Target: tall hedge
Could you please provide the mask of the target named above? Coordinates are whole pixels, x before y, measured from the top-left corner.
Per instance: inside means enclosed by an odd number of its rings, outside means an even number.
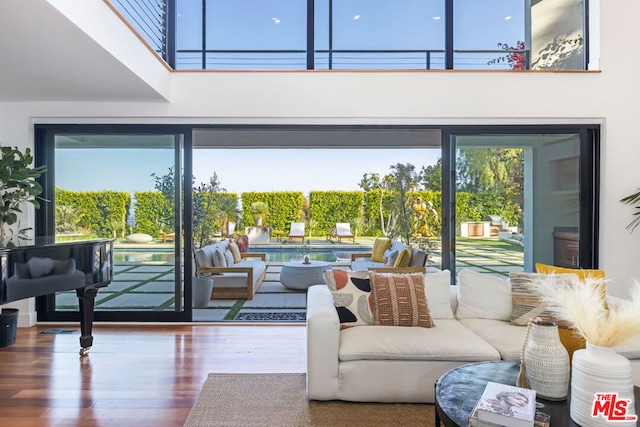
[[[57,206],[69,206],[79,211],[81,215],[77,225],[82,228],[89,229],[99,237],[113,237],[114,232],[121,236],[124,232],[124,228],[126,224],[126,218],[130,208],[131,202],[131,197],[128,192],[106,191],[84,192],[70,191],[62,189],[56,189],[55,202]]]
[[[309,195],[309,217],[316,222],[316,226],[314,230],[314,234],[324,234],[329,232],[335,227],[337,222],[344,222],[349,223],[353,220],[362,216],[364,193],[361,191],[312,191]]]
[[[251,213],[251,204],[254,202],[265,202],[268,206],[270,214],[263,218],[263,226],[270,226],[274,230],[288,231],[291,222],[296,222],[303,218],[304,214],[303,210],[305,199],[302,192],[241,192],[242,218],[242,226],[246,227],[255,225],[256,221],[254,217]]]
[[[157,238],[161,230],[165,232],[173,232],[174,228],[174,222],[173,203],[169,200],[159,191],[147,191],[145,192],[135,192],[134,195],[136,200],[134,205],[135,223],[135,233],[141,233],[148,234]]]

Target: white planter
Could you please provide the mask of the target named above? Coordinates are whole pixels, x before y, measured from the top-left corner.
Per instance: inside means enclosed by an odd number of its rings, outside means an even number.
[[[193,286],[192,287],[193,297],[192,299],[194,307],[199,306],[207,306],[210,300],[212,291],[213,290],[214,280],[212,277],[193,277],[192,282]]]

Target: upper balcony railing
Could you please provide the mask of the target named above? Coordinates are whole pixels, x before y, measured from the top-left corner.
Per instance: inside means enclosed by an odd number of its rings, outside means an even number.
[[[189,70],[509,70],[543,69],[564,70],[584,70],[588,61],[587,52],[588,29],[583,20],[582,2],[567,0],[551,0],[537,2],[518,18],[516,24],[517,31],[501,29],[494,34],[480,16],[469,24],[469,9],[478,6],[471,0],[426,0],[422,5],[441,5],[444,19],[434,15],[431,23],[424,17],[413,23],[409,36],[396,40],[394,31],[400,33],[405,22],[394,22],[378,31],[389,35],[380,38],[376,26],[354,28],[361,15],[346,20],[344,10],[333,12],[334,0],[289,0],[285,2],[298,8],[286,23],[291,25],[279,27],[281,20],[275,17],[267,19],[271,27],[259,20],[259,34],[248,30],[254,22],[255,15],[239,10],[244,6],[231,0],[195,0],[180,3],[176,0],[105,0],[111,2],[159,55],[174,69]],[[378,45],[408,46],[427,43],[429,39],[429,44],[443,47],[434,49],[336,49],[337,45]],[[492,45],[486,40],[515,39],[525,40],[511,44],[495,41],[496,49],[467,49],[462,47]],[[285,7],[276,0],[253,3],[255,9]],[[389,6],[386,2],[366,3],[369,12]],[[562,8],[562,12],[552,12],[565,2],[574,6]],[[510,23],[515,19],[509,14],[501,19]],[[433,22],[443,23],[436,32]],[[250,46],[268,47],[260,49],[244,48]],[[548,28],[553,28],[557,34],[551,34]],[[478,9],[488,14],[487,7]],[[335,7],[345,7],[336,1]],[[288,50],[282,46],[298,47]],[[263,16],[267,10],[259,10]],[[329,6],[328,12],[321,8]]]

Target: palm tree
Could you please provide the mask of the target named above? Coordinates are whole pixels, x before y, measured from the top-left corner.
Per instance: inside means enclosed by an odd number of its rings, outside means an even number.
[[[237,206],[237,200],[233,196],[226,194],[220,194],[216,202],[218,214],[220,220],[222,224],[222,231],[223,235],[228,236],[229,234],[229,222],[237,222],[240,211]]]
[[[256,221],[256,226],[262,226],[263,217],[269,215],[269,209],[267,203],[259,201],[251,203],[251,214],[255,217]]]

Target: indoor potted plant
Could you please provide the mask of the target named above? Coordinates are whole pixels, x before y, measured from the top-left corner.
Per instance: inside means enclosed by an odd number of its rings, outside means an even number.
[[[640,225],[640,188],[635,193],[631,194],[624,198],[619,201],[629,205],[633,206],[635,210],[634,214],[635,218],[632,222],[628,224],[626,228],[633,232],[638,225]]]
[[[46,170],[46,166],[32,167],[33,157],[29,148],[25,149],[24,153],[16,147],[1,146],[0,151],[1,155],[0,162],[0,247],[9,247],[15,245],[13,238],[24,240],[28,239],[26,233],[31,228],[20,228],[18,215],[22,213],[22,203],[31,203],[38,209],[40,205],[38,198],[43,190],[37,180]],[[10,227],[15,224],[19,224],[17,230]]]

